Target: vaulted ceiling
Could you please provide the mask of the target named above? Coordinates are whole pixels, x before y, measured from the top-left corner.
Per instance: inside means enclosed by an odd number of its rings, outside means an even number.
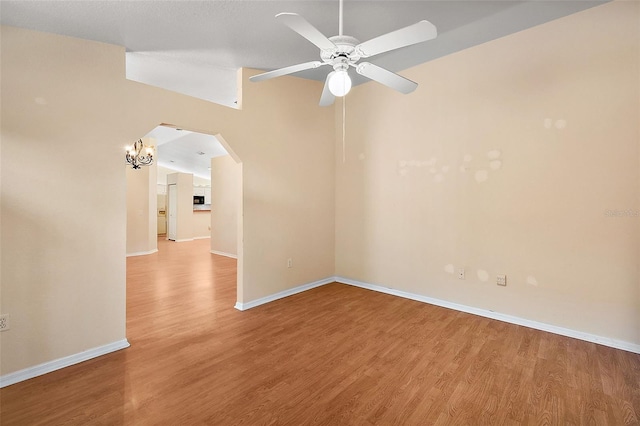
[[[294,12],[300,14],[327,36],[338,34],[338,0],[309,1],[254,1],[232,0],[196,1],[4,1],[0,2],[0,23],[125,46],[127,51],[127,77],[136,80],[233,107],[236,100],[236,69],[245,67],[269,70],[319,59],[319,52],[316,47],[273,18],[279,12]],[[435,40],[370,58],[371,62],[397,72],[418,64],[604,3],[600,1],[453,1],[381,1],[345,0],[344,5],[344,33],[363,41],[425,19],[436,25],[439,35]],[[296,73],[301,78],[321,80],[326,76],[326,68]],[[354,75],[354,85],[365,81],[359,75]]]

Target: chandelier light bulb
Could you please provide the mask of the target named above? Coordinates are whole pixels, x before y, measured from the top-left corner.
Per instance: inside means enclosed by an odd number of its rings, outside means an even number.
[[[328,83],[330,92],[335,96],[340,97],[345,96],[350,91],[352,84],[351,80],[348,74],[345,70],[338,70],[330,78]]]

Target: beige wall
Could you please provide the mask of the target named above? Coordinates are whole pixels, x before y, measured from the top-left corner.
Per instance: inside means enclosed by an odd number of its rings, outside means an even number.
[[[11,330],[0,334],[0,374],[5,374],[125,339],[126,177],[122,148],[163,122],[213,135],[221,134],[244,163],[244,260],[238,262],[243,283],[238,293],[245,302],[332,275],[334,262],[333,121],[331,111],[316,106],[322,84],[292,77],[258,84],[248,83],[248,76],[256,71],[241,71],[243,110],[232,109],[125,80],[124,48],[116,46],[2,26],[1,41],[1,213],[1,222],[0,312],[12,315]],[[286,258],[296,256],[296,268],[286,269]],[[83,161],[83,155],[91,155],[91,160]]]
[[[193,211],[192,220],[192,230],[193,238],[207,238],[211,236],[210,228],[211,224],[211,211]]]
[[[126,186],[127,220],[126,255],[146,254],[157,251],[157,213],[156,180],[157,166],[154,164],[149,166],[145,166],[140,169],[134,169],[130,166],[126,166]],[[155,146],[154,141],[144,138],[143,143],[150,146]]]
[[[639,195],[640,42],[638,2],[613,2],[427,63],[401,73],[421,84],[415,93],[405,97],[373,83],[355,87],[347,102],[346,164],[342,162],[341,148],[337,148],[336,273],[341,276],[633,343],[640,343],[639,217],[607,217],[606,210],[640,210]],[[507,274],[508,286],[497,287],[496,274]],[[452,273],[462,266],[467,270],[464,282]]]
[[[11,314],[12,328],[0,335],[0,370],[3,374],[123,339],[125,335],[126,186],[123,147],[137,136],[124,139],[119,122],[123,120],[111,94],[97,86],[95,82],[123,69],[124,63],[118,60],[119,48],[93,43],[87,46],[83,42],[40,35],[4,27],[1,34],[2,114],[1,128],[2,218],[1,312]],[[78,58],[67,64],[60,58]],[[100,59],[101,54],[114,62]]]
[[[335,179],[333,113],[332,109],[317,106],[323,83],[293,78],[276,79],[258,83],[248,83],[244,74],[242,109],[248,118],[243,129],[251,139],[223,137],[233,147],[226,152],[235,152],[242,162],[243,208],[243,246],[237,250],[244,255],[238,262],[244,283],[240,301],[249,302],[300,285],[332,276],[334,269],[334,183]],[[287,258],[294,258],[294,268],[287,268]]]
[[[241,167],[230,155],[210,159],[212,176],[211,185],[212,192],[211,237],[211,248],[212,252],[237,256],[238,222],[240,196],[242,196],[241,189],[242,182]]]
[[[171,208],[171,201],[169,195],[170,191],[169,189],[170,185],[176,185],[177,191],[177,207],[176,236],[175,241],[186,241],[194,239],[194,224],[193,201],[193,175],[184,173],[172,173],[167,176],[167,221],[169,221],[169,212]],[[169,225],[168,223],[167,238],[169,237]]]

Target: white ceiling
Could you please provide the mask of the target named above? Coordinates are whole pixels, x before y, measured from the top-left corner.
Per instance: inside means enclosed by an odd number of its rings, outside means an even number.
[[[159,166],[183,173],[190,173],[199,178],[210,180],[210,166],[211,158],[226,155],[226,151],[220,143],[214,136],[163,126],[158,126],[144,137],[154,138],[157,148],[156,161]]]
[[[127,53],[127,78],[230,106],[236,102],[236,69],[245,67],[268,70],[318,59],[318,48],[275,20],[274,16],[281,12],[294,12],[300,14],[327,36],[338,34],[338,0],[265,1],[224,0],[206,1],[17,1],[1,0],[0,5],[0,23],[10,25],[126,46]],[[418,64],[603,3],[603,1],[562,0],[542,1],[486,1],[482,0],[404,1],[397,0],[383,1],[346,0],[344,7],[344,33],[363,41],[427,18],[438,28],[439,36],[434,40],[371,58],[371,62],[397,72]],[[303,78],[323,80],[328,70],[322,68],[298,73]],[[354,75],[354,85],[365,81],[360,75]]]

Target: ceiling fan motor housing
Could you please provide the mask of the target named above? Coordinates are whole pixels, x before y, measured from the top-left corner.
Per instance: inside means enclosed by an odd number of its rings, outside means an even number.
[[[321,50],[321,58],[324,62],[333,66],[335,71],[342,70],[346,70],[351,65],[355,64],[360,59],[360,55],[356,51],[355,46],[361,43],[356,38],[349,36],[341,35],[343,36],[335,36],[328,38],[336,45],[336,49],[325,50]]]

